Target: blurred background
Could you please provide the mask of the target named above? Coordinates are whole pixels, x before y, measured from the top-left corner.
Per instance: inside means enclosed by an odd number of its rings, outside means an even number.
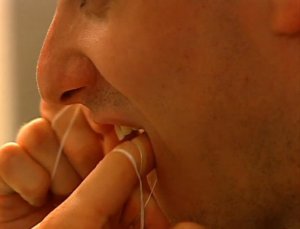
[[[36,83],[36,64],[43,41],[55,10],[56,0],[0,0],[0,145],[5,142],[14,140],[18,129],[26,122],[31,119],[39,116],[39,96]]]

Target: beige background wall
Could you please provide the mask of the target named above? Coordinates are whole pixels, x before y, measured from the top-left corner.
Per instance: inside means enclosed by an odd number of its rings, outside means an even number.
[[[19,126],[31,119],[38,116],[39,95],[37,90],[35,76],[36,64],[43,39],[53,16],[56,0],[0,0],[0,7],[2,7],[2,12],[6,12],[6,18],[0,26],[0,33],[5,35],[1,43],[1,34],[0,37],[0,50],[4,50],[6,46],[6,52],[0,51],[5,58],[8,63],[0,65],[0,88],[7,88],[5,102],[0,100],[0,111],[1,109],[0,127],[2,134],[0,134],[0,143],[9,140],[13,140]],[[5,125],[5,131],[3,131]],[[1,62],[1,54],[0,59]]]
[[[12,27],[13,29],[12,16],[11,12],[12,10],[10,1],[0,0],[0,144],[9,139],[9,138],[13,133],[12,127],[15,120],[14,113],[15,115],[14,108],[15,98],[15,94],[13,88],[14,83],[13,64],[14,55],[13,48],[13,44],[10,42],[13,38],[13,34]]]

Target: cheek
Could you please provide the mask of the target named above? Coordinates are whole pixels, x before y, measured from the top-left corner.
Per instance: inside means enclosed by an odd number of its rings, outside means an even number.
[[[119,6],[120,10],[116,10],[111,16],[106,26],[105,35],[101,41],[101,53],[97,54],[99,59],[101,59],[100,67],[104,77],[117,89],[122,92],[125,96],[136,98],[147,95],[161,97],[171,85],[178,86],[179,82],[187,73],[193,53],[192,44],[195,44],[193,32],[193,20],[186,17],[187,10],[182,10],[183,7],[177,5],[176,9],[170,9],[167,3],[162,3],[154,9],[154,3],[140,3],[134,8],[128,4]],[[182,1],[184,7],[187,4]],[[189,9],[189,15],[192,10]]]
[[[95,35],[95,40],[90,42],[94,44],[91,48],[93,59],[103,76],[111,85],[129,99],[131,103],[145,115],[148,120],[155,124],[156,128],[166,136],[178,135],[179,123],[181,128],[194,125],[194,121],[199,119],[199,113],[206,113],[200,110],[208,104],[210,98],[207,94],[207,88],[213,88],[212,84],[215,77],[210,77],[215,72],[215,56],[211,54],[210,47],[219,40],[219,34],[207,35],[207,28],[215,28],[210,23],[212,16],[194,6],[190,6],[184,1],[176,1],[176,4],[170,2],[168,6],[162,6],[164,2],[159,4],[158,9],[152,9],[148,6],[148,12],[144,6],[137,9],[123,7],[122,12],[115,12],[105,24],[105,28]],[[183,3],[175,9],[171,9],[172,5],[180,4],[178,2]],[[191,106],[201,104],[197,109]],[[145,4],[152,4],[150,2],[141,1]],[[96,27],[89,31],[98,31]],[[197,110],[197,112],[185,112],[191,110]],[[200,20],[203,26],[199,26]],[[204,121],[206,117],[201,117]],[[184,128],[181,132],[186,132]]]
[[[150,43],[151,37],[140,33],[136,35],[132,34],[128,34],[124,35],[119,32],[118,34],[121,38],[114,38],[112,46],[107,48],[107,53],[109,53],[110,58],[106,58],[105,62],[105,67],[107,71],[107,76],[112,85],[118,89],[124,94],[130,97],[136,97],[142,94],[154,92],[159,88],[163,86],[165,80],[171,77],[170,67],[172,61],[170,57],[173,51],[159,48],[162,47],[159,43],[163,44],[164,40],[157,41]],[[132,37],[135,37],[134,41]]]

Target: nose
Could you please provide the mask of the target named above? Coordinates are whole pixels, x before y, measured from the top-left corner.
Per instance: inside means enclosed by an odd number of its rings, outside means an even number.
[[[71,21],[76,21],[72,15],[68,21],[64,14],[60,16],[57,12],[51,25],[43,45],[37,67],[37,79],[40,92],[42,99],[48,103],[63,104],[82,103],[82,98],[95,83],[98,72],[90,59],[84,54],[84,50],[80,50],[80,40],[78,36],[80,29],[77,23]]]

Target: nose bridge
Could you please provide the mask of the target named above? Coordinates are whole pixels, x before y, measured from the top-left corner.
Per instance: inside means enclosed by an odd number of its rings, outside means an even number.
[[[76,69],[80,69],[81,61],[84,58],[79,54],[81,52],[76,44],[76,34],[78,29],[77,26],[79,23],[75,21],[76,19],[73,15],[67,14],[61,9],[62,13],[56,12],[45,39],[40,55],[37,68],[37,79],[41,96],[46,101],[53,103],[60,103],[60,97],[65,91],[78,88],[81,82],[76,81],[77,73]]]

